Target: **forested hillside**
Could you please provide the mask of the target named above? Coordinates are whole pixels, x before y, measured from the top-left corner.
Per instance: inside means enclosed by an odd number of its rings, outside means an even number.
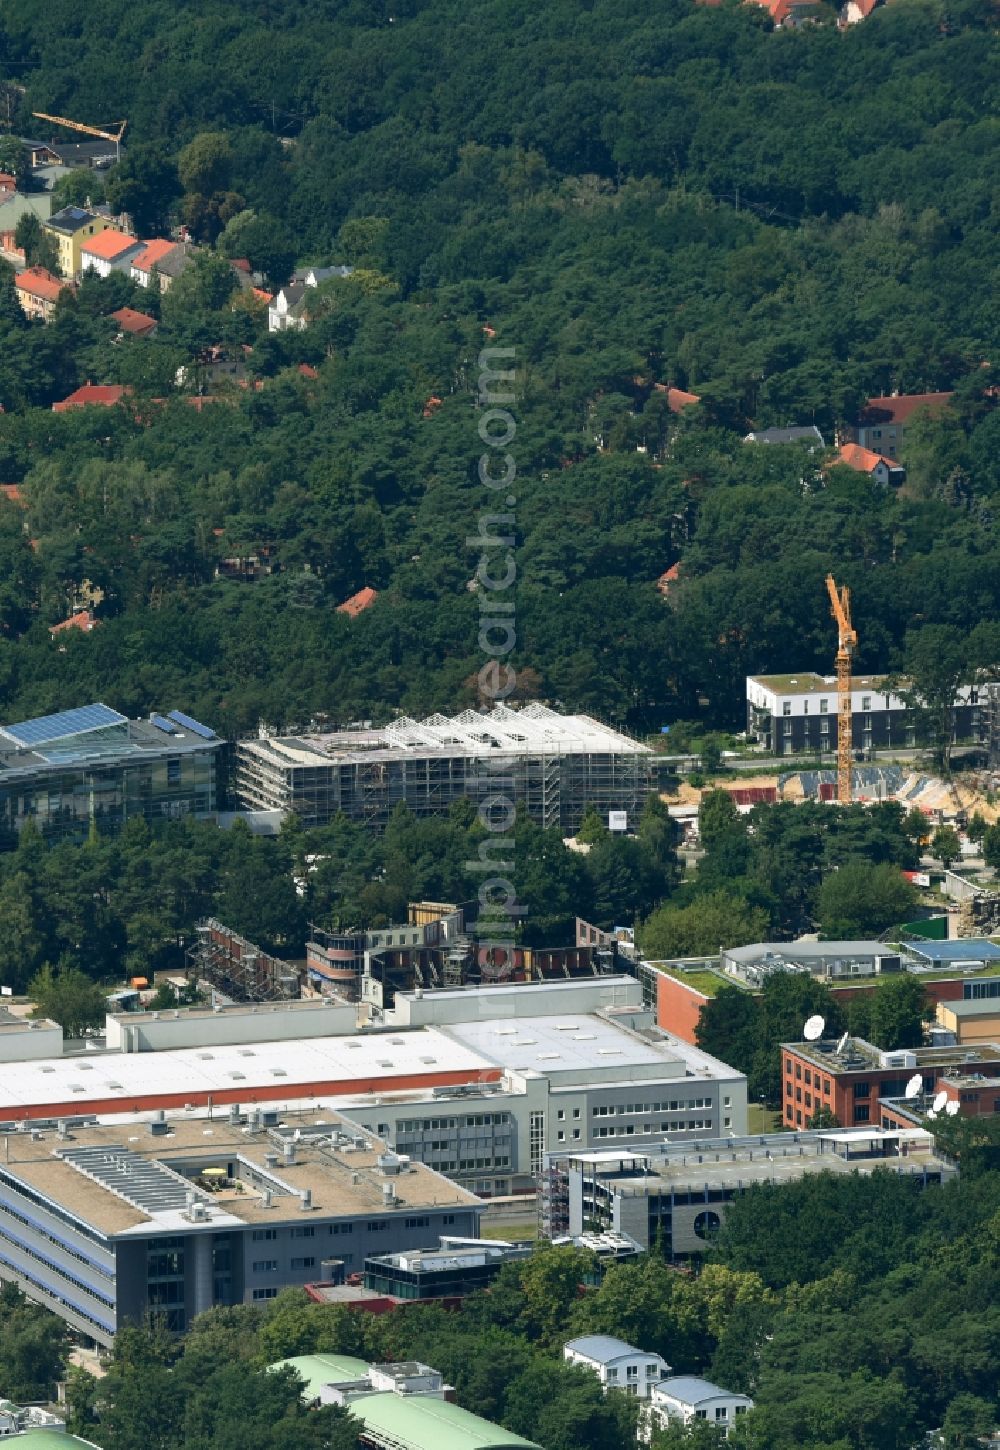
[[[517,350],[517,625],[521,691],[651,730],[676,718],[737,726],[747,671],[830,666],[831,630],[821,578],[830,566],[854,589],[864,668],[894,666],[922,627],[943,626],[958,653],[977,622],[1000,613],[1000,417],[996,409],[996,73],[987,0],[897,0],[845,34],[829,24],[778,34],[755,6],[528,5],[522,0],[385,4],[183,2],[167,6],[8,0],[0,17],[0,100],[16,134],[35,135],[34,109],[98,122],[127,116],[126,155],[105,186],[147,237],[183,219],[202,243],[249,260],[277,284],[290,263],[350,263],[356,275],[324,284],[307,331],[269,336],[259,304],[235,298],[231,271],[212,255],[157,302],[124,278],[87,282],[48,327],[23,322],[6,278],[0,288],[0,482],[18,485],[20,500],[0,500],[0,718],[102,698],[132,713],[169,698],[234,734],[257,725],[449,709],[476,703],[478,603],[472,590],[478,513],[477,355],[485,342]],[[889,491],[801,449],[745,446],[748,427],[816,422],[828,443],[869,394],[954,389],[950,412],[911,430],[906,485]],[[87,380],[128,385],[126,404],[53,416],[50,405]],[[49,639],[87,580],[104,592],[93,634]],[[254,584],[213,578],[218,561],[268,546],[280,569]],[[108,313],[124,304],[161,313],[157,337],[116,342]],[[215,382],[195,361],[213,344],[240,358],[246,387]],[[332,609],[367,584],[380,599],[355,621]],[[703,402],[677,418],[657,382],[696,392]],[[680,559],[680,578],[664,602],[654,580]],[[183,391],[217,398],[195,409]]]

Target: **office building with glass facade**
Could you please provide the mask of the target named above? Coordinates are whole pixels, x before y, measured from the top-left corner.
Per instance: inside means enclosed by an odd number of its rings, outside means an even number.
[[[14,844],[25,823],[31,819],[43,835],[56,838],[86,837],[92,823],[101,831],[115,831],[134,816],[153,821],[191,815],[206,816],[218,809],[221,773],[220,760],[226,743],[210,729],[178,711],[134,721],[102,704],[95,704],[0,727],[0,846]]]

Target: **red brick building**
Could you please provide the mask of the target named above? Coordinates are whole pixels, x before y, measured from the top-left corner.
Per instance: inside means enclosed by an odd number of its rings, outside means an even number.
[[[973,1047],[960,1045],[883,1051],[859,1038],[850,1038],[839,1053],[836,1040],[782,1045],[782,1118],[786,1128],[804,1128],[821,1108],[833,1113],[844,1128],[883,1123],[883,1099],[903,1099],[908,1081],[919,1074],[925,1097],[944,1090],[951,1100],[958,1100],[963,1114],[978,1115],[1000,1111],[1000,1085],[991,1090],[987,1085],[1000,1075],[1000,1044],[988,1043]]]

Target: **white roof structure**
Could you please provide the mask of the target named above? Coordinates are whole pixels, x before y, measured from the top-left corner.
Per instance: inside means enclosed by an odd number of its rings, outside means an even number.
[[[724,1389],[702,1378],[691,1376],[680,1376],[661,1381],[655,1386],[654,1393],[657,1397],[667,1397],[687,1406],[696,1407],[708,1401],[720,1398],[730,1399],[734,1398],[742,1400],[749,1405],[753,1403],[747,1396]]]
[[[367,758],[381,759],[388,755],[458,755],[465,756],[590,754],[621,755],[652,754],[649,747],[584,714],[562,714],[536,702],[516,710],[500,704],[489,712],[465,711],[451,718],[438,713],[420,721],[404,715],[381,730],[344,731],[267,740],[266,744],[277,745],[294,756],[297,748],[306,760],[310,750],[318,749],[329,755],[353,757],[361,750]]]
[[[436,713],[420,723],[405,716],[392,723],[384,732],[386,743],[399,749],[458,749],[469,754],[511,753],[526,754],[542,752],[560,753],[568,750],[604,753],[650,753],[649,748],[585,715],[565,715],[533,702],[518,711],[501,704],[485,715],[469,710],[450,718]]]
[[[577,1354],[599,1364],[613,1364],[623,1359],[631,1359],[647,1353],[616,1337],[605,1335],[587,1335],[568,1341],[564,1346],[564,1351]]]
[[[277,1098],[279,1088],[293,1099],[298,1089],[313,1084],[343,1085],[342,1092],[362,1093],[370,1083],[392,1092],[394,1082],[412,1088],[414,1078],[432,1082],[438,1075],[458,1073],[471,1082],[481,1073],[496,1077],[496,1065],[469,1047],[430,1027],[396,1033],[312,1038],[134,1053],[98,1052],[6,1064],[0,1078],[0,1120],[22,1116],[28,1107],[44,1117],[47,1105],[69,1113],[93,1111],[93,1103],[120,1103],[122,1112],[155,1104],[158,1098],[196,1099],[207,1094],[240,1092],[249,1102],[258,1088]],[[104,1113],[116,1111],[110,1106],[99,1109]]]
[[[556,1079],[560,1073],[614,1075],[630,1080],[637,1068],[661,1068],[663,1077],[732,1079],[738,1076],[737,1071],[683,1040],[668,1034],[643,1034],[599,1015],[568,1013],[564,1016],[509,1017],[451,1024],[441,1029],[472,1052],[515,1073],[535,1073]],[[649,1071],[641,1073],[644,1080],[649,1079]]]

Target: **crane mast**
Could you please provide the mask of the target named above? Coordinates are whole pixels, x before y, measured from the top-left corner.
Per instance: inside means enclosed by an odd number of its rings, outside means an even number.
[[[839,589],[832,574],[825,579],[831,603],[831,612],[838,626],[838,649],[836,659],[838,705],[837,798],[842,803],[850,803],[852,796],[852,766],[853,744],[852,707],[852,656],[857,643],[857,634],[852,625],[850,611],[850,591],[846,586]]]

